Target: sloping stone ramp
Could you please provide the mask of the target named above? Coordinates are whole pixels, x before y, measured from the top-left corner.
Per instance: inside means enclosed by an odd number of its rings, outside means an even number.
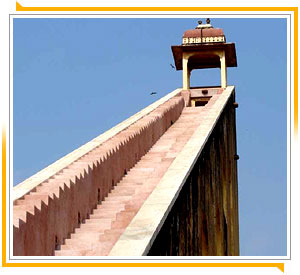
[[[149,196],[165,173],[170,165],[192,135],[203,119],[205,119],[205,109],[210,108],[217,96],[215,94],[215,98],[204,107],[190,107],[184,108],[180,117],[141,159],[122,179],[112,190],[108,195],[97,207],[85,222],[81,224],[69,238],[65,240],[65,244],[55,251],[55,256],[103,256],[108,255],[114,245],[139,210],[143,203]]]
[[[172,97],[124,129],[57,172],[57,168],[52,176],[38,184],[28,192],[14,200],[13,212],[14,252],[15,256],[53,255],[58,256],[102,256],[108,255],[128,225],[160,181],[172,163],[198,127],[208,114],[207,110],[211,108],[220,95],[216,93],[204,107],[184,107],[184,98],[179,95]]]

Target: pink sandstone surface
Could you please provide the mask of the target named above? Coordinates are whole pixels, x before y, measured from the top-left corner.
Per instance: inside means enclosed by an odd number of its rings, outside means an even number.
[[[189,107],[190,96],[184,91],[171,98],[112,137],[50,177],[22,196],[14,201],[13,216],[14,242],[14,255],[96,256],[104,256],[108,255],[120,237],[171,165],[200,124],[204,122],[210,110],[222,93],[222,89],[216,89],[212,97],[206,105],[201,107]]]

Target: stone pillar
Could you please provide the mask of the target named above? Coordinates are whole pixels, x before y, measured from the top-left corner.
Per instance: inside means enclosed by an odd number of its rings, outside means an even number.
[[[188,60],[189,56],[185,54],[183,54],[183,58],[182,62],[183,68],[183,90],[187,90],[190,89],[190,71],[188,67]]]
[[[226,88],[227,86],[227,70],[226,66],[225,51],[221,51],[219,55],[220,59],[221,69],[221,86],[222,88]]]

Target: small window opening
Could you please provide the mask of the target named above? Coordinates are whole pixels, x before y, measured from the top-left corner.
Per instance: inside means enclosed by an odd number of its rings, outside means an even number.
[[[80,226],[81,222],[81,216],[79,211],[78,213],[78,223]]]
[[[195,107],[199,107],[204,106],[209,102],[207,101],[196,101],[195,103]]]
[[[127,175],[127,172],[125,168],[124,173],[124,175]]]
[[[193,98],[191,99],[192,103],[192,106],[198,107],[205,106],[209,101],[211,97],[212,96],[206,96],[204,97],[199,97]]]
[[[60,246],[59,241],[57,236],[55,236],[55,250],[59,250],[60,248]]]
[[[101,203],[101,195],[100,188],[98,188],[98,193],[97,197],[98,203]]]

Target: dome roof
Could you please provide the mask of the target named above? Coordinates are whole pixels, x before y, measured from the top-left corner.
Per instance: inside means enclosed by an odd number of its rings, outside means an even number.
[[[225,43],[226,39],[223,30],[224,29],[218,28],[211,27],[213,26],[209,24],[204,24],[203,25],[201,21],[199,21],[199,25],[194,29],[190,29],[184,32],[183,37],[182,44],[192,44],[213,43]]]
[[[183,37],[183,38],[196,37],[209,37],[224,36],[224,34],[223,29],[219,28],[205,28],[203,29],[190,29],[184,32]]]

